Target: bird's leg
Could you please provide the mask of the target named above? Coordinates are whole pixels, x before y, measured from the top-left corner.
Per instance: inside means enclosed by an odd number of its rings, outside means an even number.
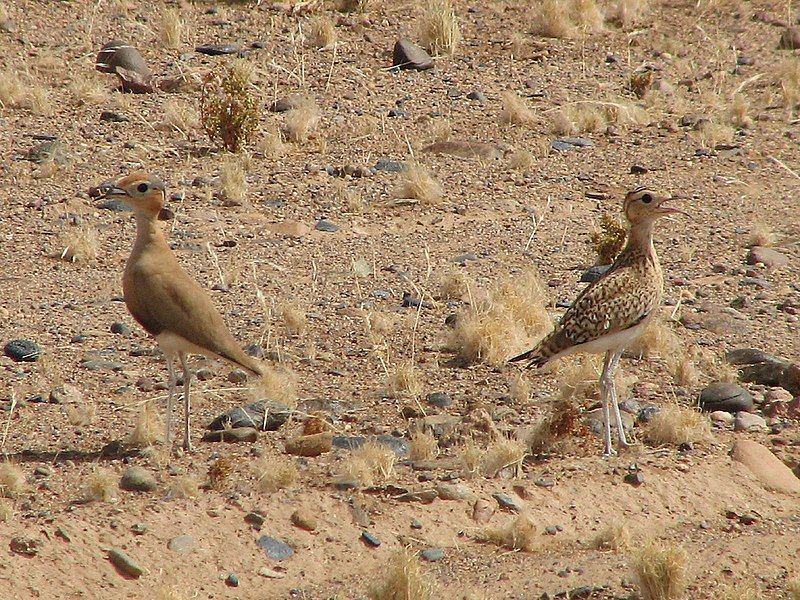
[[[604,422],[604,455],[609,456],[615,453],[612,446],[612,442],[610,426],[610,408],[609,404],[612,388],[613,390],[613,376],[609,372],[613,356],[613,352],[609,350],[606,354],[603,369],[600,380],[600,391]]]
[[[172,414],[172,405],[177,382],[177,379],[174,367],[174,357],[170,354],[165,354],[169,377],[169,388],[167,400],[164,444],[168,452],[171,450],[171,436]]]
[[[610,382],[611,402],[617,429],[619,443],[621,447],[628,447],[631,445],[627,440],[618,402],[617,392],[614,377],[622,352],[621,348],[615,352],[611,358],[608,375]]]
[[[192,450],[190,431],[190,398],[191,372],[189,368],[185,352],[180,352],[179,356],[184,373],[184,408],[185,412],[184,427],[184,439],[183,448],[188,452]]]

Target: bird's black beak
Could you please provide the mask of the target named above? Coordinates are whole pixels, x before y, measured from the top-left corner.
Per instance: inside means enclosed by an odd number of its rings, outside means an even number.
[[[115,197],[124,197],[129,194],[123,189],[113,185],[106,188],[102,189],[102,197],[106,198]]]

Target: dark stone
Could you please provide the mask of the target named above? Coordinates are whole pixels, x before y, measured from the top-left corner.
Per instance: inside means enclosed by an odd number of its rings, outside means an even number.
[[[253,427],[237,427],[226,429],[209,431],[202,437],[202,441],[207,442],[247,443],[254,442],[258,440],[258,430]]]
[[[754,58],[748,56],[740,55],[737,58],[737,66],[752,66],[755,62]]]
[[[111,122],[127,122],[130,120],[123,115],[112,111],[102,111],[100,115],[100,121]]]
[[[699,401],[701,409],[707,412],[723,411],[735,414],[740,411],[750,412],[753,408],[753,399],[750,393],[744,388],[734,383],[724,382],[716,382],[709,385],[701,391]]]
[[[410,452],[410,447],[408,441],[403,438],[385,434],[374,437],[376,441],[388,447],[396,454],[398,458],[404,458],[408,456]]]
[[[660,408],[656,406],[646,406],[641,409],[637,414],[636,419],[638,423],[646,423],[650,421],[654,416],[660,412]]]
[[[228,574],[225,580],[226,585],[230,587],[238,587],[239,583],[239,579],[237,575],[233,573],[229,573],[231,574]]]
[[[480,102],[484,102],[488,99],[482,92],[475,90],[477,91],[472,91],[468,93],[466,97],[471,100]]]
[[[239,46],[231,44],[206,44],[195,47],[195,51],[199,53],[211,56],[234,54],[238,53],[240,50]]]
[[[638,487],[644,483],[644,478],[640,471],[628,472],[624,477],[624,482],[635,487]]]
[[[227,411],[212,421],[206,428],[213,430],[220,430],[228,428],[247,427],[253,427],[262,431],[274,431],[280,428],[288,419],[292,411],[287,405],[275,400],[261,400],[242,407],[236,407]]]
[[[367,531],[362,531],[361,538],[365,543],[370,546],[376,548],[380,546],[382,542],[377,536]]]
[[[336,232],[341,228],[333,222],[323,219],[317,222],[314,229],[324,232],[328,232],[332,233]]]
[[[775,357],[761,350],[750,348],[742,348],[729,351],[726,355],[726,361],[734,365],[749,364],[771,361],[775,360]]]
[[[585,282],[590,283],[595,281],[599,279],[611,268],[611,265],[594,265],[585,271],[580,278],[580,282]]]
[[[16,339],[8,342],[4,348],[4,354],[16,362],[35,362],[40,358],[42,350],[40,346],[35,342],[27,339]]]
[[[426,561],[431,562],[437,562],[444,558],[444,552],[441,548],[435,547],[423,549],[420,554],[421,558]]]
[[[138,466],[130,466],[123,473],[120,480],[119,487],[124,490],[129,491],[138,491],[143,492],[152,491],[157,488],[157,483],[153,475],[143,468]]]
[[[258,512],[251,512],[246,514],[244,518],[245,522],[251,525],[255,530],[260,530],[263,525],[265,521],[265,517],[262,513]]]
[[[452,400],[448,394],[444,392],[435,392],[428,395],[427,400],[428,404],[435,407],[444,409],[448,407],[452,404]]]
[[[341,449],[350,450],[356,449],[367,442],[367,438],[362,436],[333,436],[333,446]]]
[[[511,496],[503,493],[496,493],[491,495],[497,502],[500,508],[504,510],[517,513],[522,511],[524,508],[524,504]]]
[[[579,148],[590,147],[594,145],[592,141],[585,138],[570,137],[551,141],[551,147],[555,150],[562,152],[571,151]]]
[[[126,336],[130,335],[131,331],[130,327],[128,327],[125,323],[119,322],[113,322],[110,327],[110,331],[113,333],[122,335]]]
[[[399,38],[394,46],[393,53],[393,66],[403,69],[411,69],[421,71],[431,69],[434,65],[433,60],[429,54],[422,48],[407,38]]]
[[[18,536],[19,537],[14,537],[10,540],[9,545],[10,550],[15,553],[27,556],[35,556],[39,551],[43,544],[43,541],[37,539]]]
[[[401,172],[405,172],[407,168],[406,164],[402,162],[385,159],[379,159],[374,166],[373,169],[377,171],[395,172],[397,173]]]
[[[268,558],[279,561],[285,560],[291,557],[294,553],[293,549],[286,543],[276,538],[267,535],[263,535],[257,539],[257,545],[264,550],[265,553]]]

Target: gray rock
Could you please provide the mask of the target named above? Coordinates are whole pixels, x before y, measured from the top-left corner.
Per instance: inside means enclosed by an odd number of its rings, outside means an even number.
[[[237,427],[229,429],[213,430],[205,433],[201,440],[205,442],[249,443],[257,441],[258,437],[258,430],[252,427]]]
[[[263,525],[265,521],[265,515],[260,512],[254,512],[249,513],[245,515],[244,519],[246,523],[250,524],[255,530],[260,530]]]
[[[239,46],[231,44],[206,44],[195,47],[195,51],[199,53],[211,56],[234,54],[238,53],[240,50]]]
[[[382,543],[380,539],[375,535],[367,531],[362,531],[361,538],[366,544],[372,547],[379,547]]]
[[[280,113],[299,108],[310,102],[307,97],[300,95],[290,95],[276,99],[269,107],[270,112],[278,112]]]
[[[433,60],[429,54],[422,48],[407,38],[401,38],[396,41],[393,51],[393,66],[403,69],[411,69],[421,71],[431,69],[434,65]]]
[[[751,364],[775,360],[775,357],[761,350],[750,348],[741,348],[732,350],[727,353],[725,358],[727,362],[737,365],[742,364]]]
[[[768,431],[766,420],[760,416],[752,413],[741,411],[736,414],[734,422],[734,431],[741,431],[754,432],[761,431]]]
[[[723,411],[731,413],[737,413],[741,411],[751,411],[753,408],[753,399],[751,394],[743,387],[731,382],[716,382],[709,385],[701,391],[699,401],[700,408],[707,412]]]
[[[712,422],[719,423],[723,425],[728,426],[734,423],[734,415],[728,412],[719,410],[711,412],[709,416]]]
[[[551,141],[551,146],[554,150],[562,152],[572,151],[581,148],[594,146],[592,141],[585,138],[567,137],[569,138],[563,138]]]
[[[444,558],[444,552],[441,548],[435,547],[423,549],[420,554],[421,558],[426,561],[431,562],[438,562]]]
[[[428,395],[427,399],[427,403],[432,406],[443,409],[448,407],[452,404],[452,400],[448,394],[444,392],[435,392]]]
[[[340,227],[333,222],[323,219],[316,222],[315,229],[319,231],[333,233],[339,231]]]
[[[285,560],[291,557],[294,553],[293,549],[286,543],[276,538],[262,534],[257,541],[257,545],[264,550],[265,553],[268,558],[279,561]]]
[[[100,72],[116,74],[119,68],[131,71],[143,76],[149,76],[153,74],[137,49],[126,42],[119,40],[112,40],[101,48],[96,58],[95,68]]]
[[[247,381],[247,374],[244,370],[240,369],[235,369],[228,374],[227,378],[230,383],[239,384],[243,383]]]
[[[241,427],[253,427],[262,431],[274,431],[280,428],[288,419],[291,413],[291,409],[283,403],[275,400],[261,400],[242,407],[236,407],[227,411],[212,421],[207,428],[213,430],[220,430],[230,427],[234,428]]]
[[[38,360],[41,355],[42,349],[37,343],[31,340],[23,339],[16,339],[8,342],[4,347],[4,354],[16,362],[34,362]]]
[[[144,468],[137,466],[129,466],[123,473],[120,480],[119,487],[124,490],[129,491],[138,491],[143,492],[152,491],[157,488],[157,484],[156,480],[152,474]]]
[[[409,443],[406,439],[389,435],[379,435],[374,439],[378,442],[390,448],[400,459],[405,458],[409,455],[410,451]]]
[[[484,93],[476,90],[468,93],[466,97],[471,100],[482,102],[486,102],[487,98]]]
[[[232,573],[228,574],[225,580],[226,585],[230,587],[238,587],[239,583],[239,579],[237,575],[235,573]]]
[[[474,253],[466,253],[451,257],[450,262],[461,265],[466,265],[467,262],[471,262],[478,261],[479,257]]]
[[[772,248],[759,246],[754,246],[747,255],[747,263],[751,265],[761,263],[770,268],[780,268],[787,265],[789,261],[788,256]]]
[[[126,336],[130,335],[131,331],[130,327],[126,324],[121,322],[113,322],[110,327],[110,332],[121,335]]]
[[[376,171],[394,172],[396,173],[405,172],[407,169],[407,165],[402,162],[385,159],[379,159],[376,163],[373,168]]]
[[[196,548],[196,542],[192,536],[184,534],[175,537],[169,540],[168,545],[169,550],[179,553],[190,553]]]
[[[512,512],[521,512],[524,508],[524,503],[519,499],[504,493],[496,493],[491,495],[497,502],[500,508]]]
[[[144,573],[144,569],[135,561],[122,550],[117,548],[111,548],[108,552],[108,558],[119,572],[124,576],[130,578],[138,578]]]
[[[636,416],[636,421],[639,423],[646,423],[650,421],[654,416],[660,412],[660,408],[656,406],[646,406],[639,411]]]
[[[457,484],[445,482],[438,482],[435,487],[438,497],[443,500],[450,501],[470,499],[473,495],[471,491],[467,487],[462,484]]]

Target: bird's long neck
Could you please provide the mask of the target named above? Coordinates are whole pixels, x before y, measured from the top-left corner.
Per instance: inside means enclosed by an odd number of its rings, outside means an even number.
[[[647,221],[633,224],[630,230],[627,243],[623,251],[620,256],[631,256],[629,257],[641,256],[652,257],[653,260],[657,260],[653,244],[653,231],[654,221]]]
[[[138,211],[135,214],[136,228],[136,237],[131,256],[133,258],[141,255],[147,248],[155,248],[168,247],[158,222],[156,216],[148,212]]]

